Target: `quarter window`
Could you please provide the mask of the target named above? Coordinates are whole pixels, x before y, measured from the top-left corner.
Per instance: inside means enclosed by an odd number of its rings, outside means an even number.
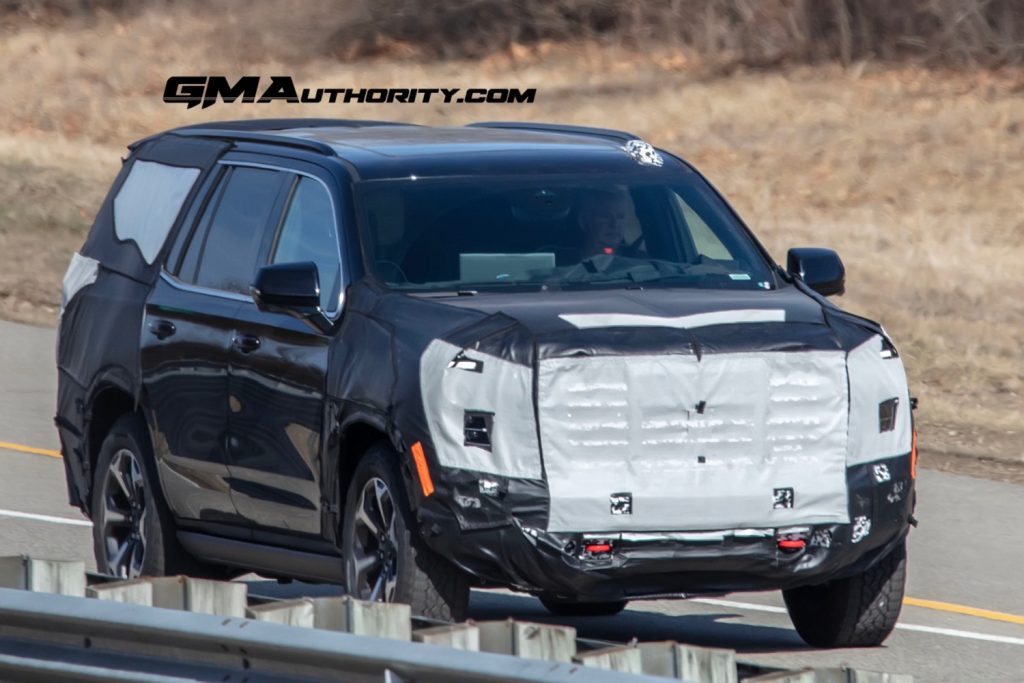
[[[330,196],[319,182],[307,177],[300,177],[291,198],[272,258],[270,263],[314,262],[317,267],[320,285],[321,307],[330,314],[338,309],[341,281],[341,275],[338,238]]]

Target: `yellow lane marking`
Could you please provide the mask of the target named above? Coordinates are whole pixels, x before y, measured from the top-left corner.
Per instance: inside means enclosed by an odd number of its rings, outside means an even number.
[[[42,455],[55,458],[62,458],[61,453],[57,451],[32,447],[8,442],[0,441],[0,449],[5,449],[20,452]]]
[[[904,605],[960,614],[992,620],[1024,625],[1024,616],[1017,615],[950,603],[910,597],[905,597]]]

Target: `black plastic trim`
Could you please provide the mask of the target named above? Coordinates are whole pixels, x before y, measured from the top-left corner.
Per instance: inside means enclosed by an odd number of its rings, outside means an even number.
[[[339,557],[292,550],[250,542],[228,539],[195,532],[179,531],[177,535],[178,540],[190,554],[209,562],[234,566],[272,575],[306,580],[342,583],[344,579],[342,562]]]

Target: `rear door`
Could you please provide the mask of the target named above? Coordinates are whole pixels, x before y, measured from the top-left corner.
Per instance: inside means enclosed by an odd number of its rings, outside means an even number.
[[[263,312],[250,300],[237,311],[234,344],[231,350],[229,382],[229,453],[234,499],[240,513],[255,527],[317,535],[321,532],[321,484],[328,345],[331,337],[288,315]],[[322,308],[332,319],[340,315],[342,282],[337,201],[330,178],[313,165],[296,164],[289,172],[287,199],[268,248],[266,263],[315,262],[320,279]]]
[[[246,289],[260,256],[268,224],[285,185],[286,174],[265,170],[220,168],[214,189],[185,225],[165,269],[147,301],[141,336],[143,383],[153,422],[154,448],[166,498],[174,513],[181,518],[241,524],[231,497],[227,457],[228,363],[237,311],[249,297]]]

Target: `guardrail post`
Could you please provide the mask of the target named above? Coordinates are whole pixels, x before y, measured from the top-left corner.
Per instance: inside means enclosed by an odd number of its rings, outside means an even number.
[[[913,683],[914,679],[911,675],[861,671],[844,668],[826,668],[812,669],[807,668],[799,671],[779,672],[744,679],[744,683]]]
[[[842,670],[847,676],[847,683],[913,683],[914,679],[913,675],[862,671],[847,669]]]
[[[90,586],[86,587],[86,597],[117,602],[149,606],[153,606],[153,586],[149,580],[141,579],[134,579]]]
[[[41,592],[48,592],[80,597],[85,596],[85,565],[83,561],[39,560],[24,555],[0,557],[0,587],[4,587]]]
[[[737,683],[738,677],[734,650],[706,648],[680,644],[669,641],[658,643],[639,643],[643,665],[643,673],[663,676],[702,683]]]
[[[482,622],[477,625],[480,630],[480,650],[487,652],[509,654],[527,658],[542,659],[559,662],[571,662],[576,653],[576,628],[526,622],[517,622],[510,619],[505,621]]]
[[[622,645],[597,649],[579,653],[572,660],[576,662],[591,667],[631,673],[643,673],[641,652],[633,645]]]
[[[314,627],[322,629],[347,632],[351,634],[410,641],[412,637],[411,606],[399,603],[370,602],[354,599],[349,596],[338,597],[316,598],[310,599],[314,610]]]
[[[257,620],[310,628],[314,627],[314,607],[310,600],[301,598],[299,599],[268,603],[247,608],[245,617]]]
[[[416,630],[412,632],[412,641],[448,647],[459,650],[480,651],[480,632],[478,627],[471,623],[458,623],[454,624],[431,627]]]
[[[244,618],[246,614],[247,594],[247,585],[243,583],[225,582],[194,578],[183,576],[148,578],[153,585],[153,606],[201,613],[214,614],[219,616]]]
[[[797,671],[791,671],[775,672],[752,677],[745,678],[743,683],[824,683],[823,678],[820,682],[816,671],[809,669],[804,669]]]

